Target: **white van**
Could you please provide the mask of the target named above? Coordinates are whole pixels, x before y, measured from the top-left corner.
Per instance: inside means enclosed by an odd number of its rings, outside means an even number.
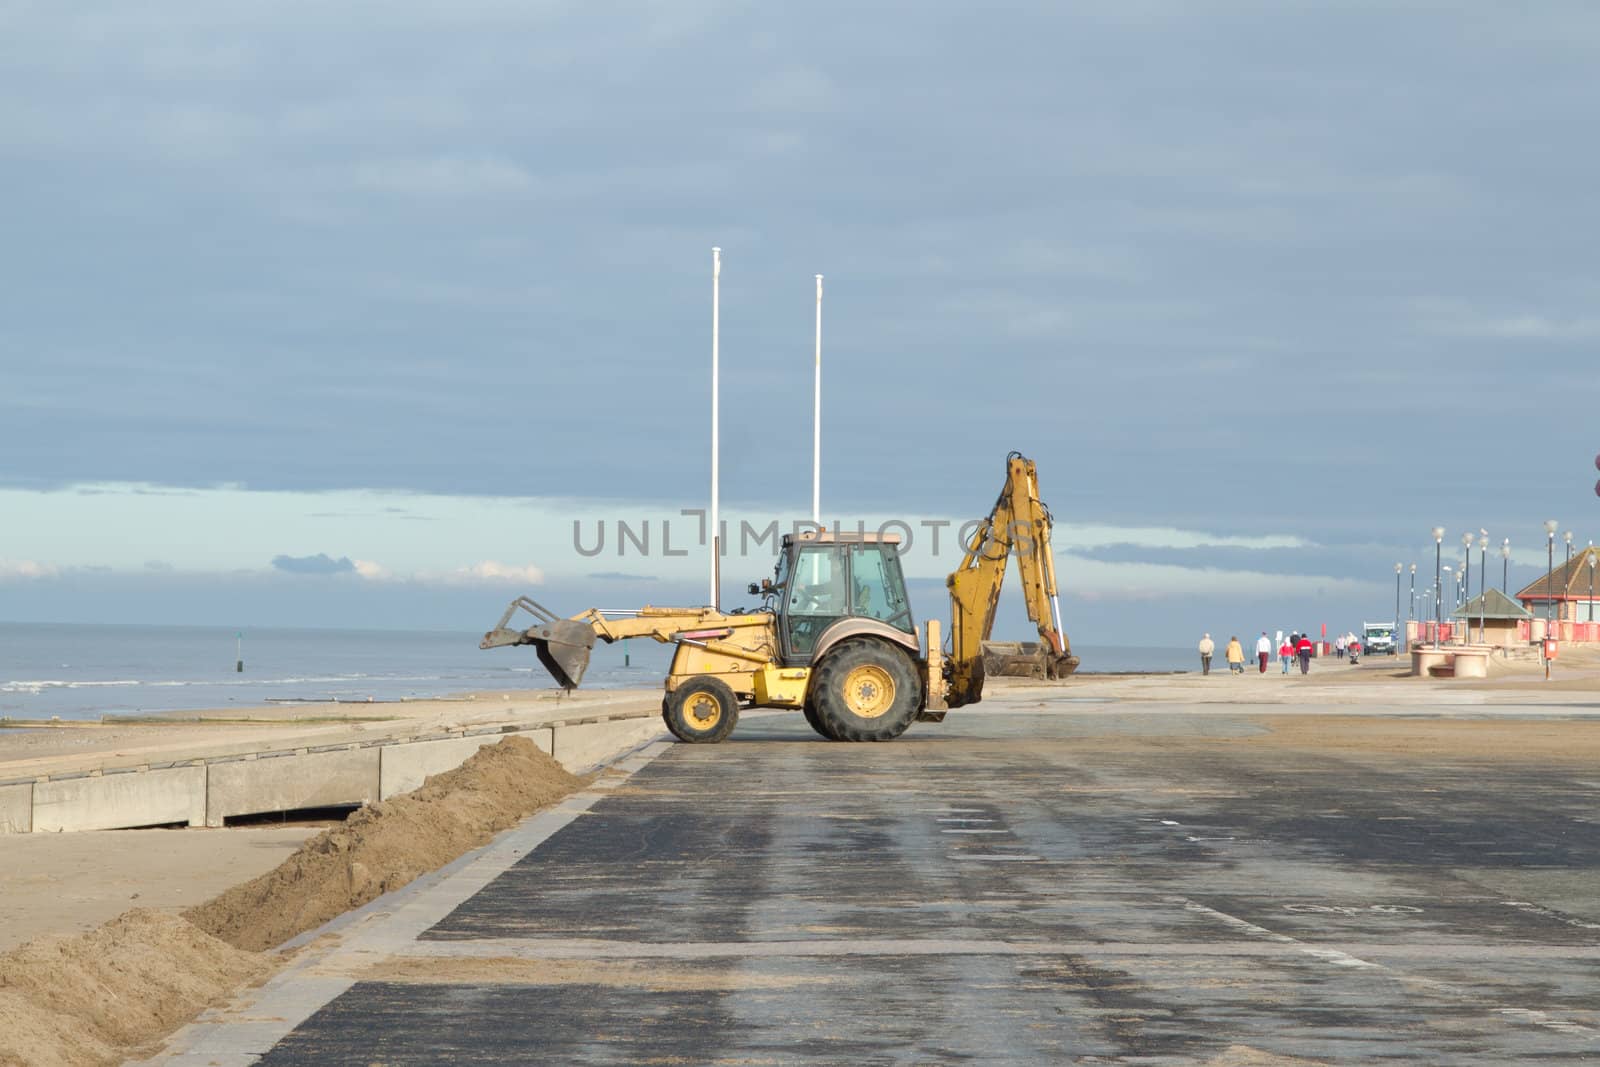
[[[1362,650],[1367,655],[1382,653],[1393,655],[1397,654],[1398,650],[1394,634],[1395,626],[1391,623],[1363,623]]]

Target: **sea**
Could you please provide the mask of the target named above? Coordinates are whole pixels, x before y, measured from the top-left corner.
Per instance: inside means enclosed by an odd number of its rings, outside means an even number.
[[[102,718],[233,707],[401,701],[470,692],[552,689],[556,686],[529,648],[478,649],[480,632],[193,627],[0,623],[0,719],[97,721]],[[672,647],[645,639],[596,646],[583,688],[657,687],[668,665]],[[1196,657],[1191,649],[1074,645],[1083,673],[1168,672],[1194,670]]]

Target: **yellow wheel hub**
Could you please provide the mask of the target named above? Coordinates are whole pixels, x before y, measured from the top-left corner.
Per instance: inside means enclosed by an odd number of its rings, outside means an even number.
[[[716,727],[722,716],[722,709],[719,701],[709,693],[702,692],[691,695],[685,703],[684,708],[685,719],[688,726],[697,731],[707,731]]]
[[[886,669],[874,664],[864,664],[850,670],[844,680],[844,701],[848,709],[856,716],[867,719],[875,719],[888,713],[894,704],[896,688],[892,675]]]

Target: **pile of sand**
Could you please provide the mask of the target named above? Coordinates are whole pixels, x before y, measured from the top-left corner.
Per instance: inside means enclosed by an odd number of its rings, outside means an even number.
[[[132,910],[84,935],[39,939],[0,956],[0,1065],[112,1064],[144,1051],[246,982],[264,979],[281,961],[259,953],[444,865],[584,784],[525,738],[512,737],[482,749],[460,767],[428,779],[418,790],[360,810],[343,824],[311,838],[274,871],[228,891],[179,917],[144,909]]]
[[[420,789],[359,810],[344,823],[308,840],[278,868],[185,913],[199,928],[241,949],[270,949],[447,863],[583,784],[527,739],[513,736],[493,746],[486,746],[459,768],[430,778]]]
[[[36,1065],[114,1063],[175,1029],[243,983],[264,977],[273,967],[264,957],[229,946],[180,918],[147,909],[134,909],[82,936],[42,938],[0,956],[0,1062]]]

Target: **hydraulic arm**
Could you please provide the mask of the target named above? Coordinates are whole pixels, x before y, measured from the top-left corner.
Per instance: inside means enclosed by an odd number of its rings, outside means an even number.
[[[991,660],[998,660],[1002,669],[995,673],[1018,673],[1053,679],[1069,676],[1079,664],[1061,627],[1053,552],[1051,546],[1052,517],[1039,496],[1034,462],[1013,451],[1007,458],[1007,479],[991,512],[966,545],[962,564],[947,579],[952,608],[948,703],[952,709],[980,700],[985,676],[985,643],[991,635],[1008,560],[1016,557],[1028,617],[1036,624],[1041,643],[1015,646],[1016,652],[991,653]]]
[[[645,607],[636,610],[616,611],[594,609],[563,619],[526,596],[512,602],[495,628],[486,633],[479,646],[484,649],[532,644],[539,659],[564,688],[574,689],[582,682],[596,639],[609,643],[634,637],[689,646],[712,658],[728,658],[759,664],[772,661],[778,654],[772,637],[773,615],[763,612],[725,614],[712,608]],[[508,624],[519,608],[534,616],[539,622],[524,630],[511,629]]]

